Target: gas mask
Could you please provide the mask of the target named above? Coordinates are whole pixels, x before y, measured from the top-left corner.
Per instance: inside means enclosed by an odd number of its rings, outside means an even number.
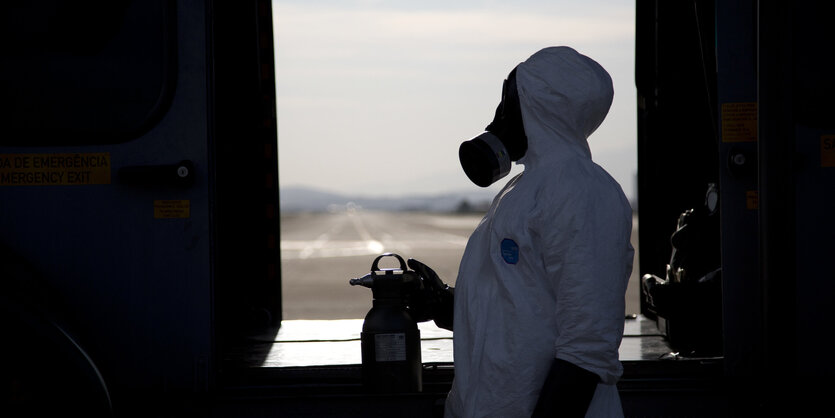
[[[459,159],[465,173],[472,182],[481,187],[487,187],[510,173],[511,161],[516,161],[523,157],[527,149],[527,139],[524,129],[516,81],[516,71],[514,67],[503,84],[502,99],[496,110],[494,120],[486,127],[486,131],[476,137],[462,143],[459,148]]]

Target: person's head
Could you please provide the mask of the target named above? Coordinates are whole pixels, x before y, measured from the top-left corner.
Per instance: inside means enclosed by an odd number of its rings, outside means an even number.
[[[610,75],[597,62],[568,47],[551,47],[542,49],[514,68],[503,83],[502,99],[491,122],[483,133],[461,144],[459,148],[459,158],[463,169],[472,182],[482,187],[487,187],[508,174],[512,160],[527,165],[540,158],[591,157],[587,139],[604,120],[613,100],[613,89]]]
[[[486,187],[507,175],[510,169],[511,161],[516,161],[523,157],[527,149],[527,138],[525,133],[516,81],[516,68],[514,68],[503,82],[502,93],[502,98],[496,110],[493,121],[485,128],[485,132],[461,144],[459,148],[459,158],[463,169],[472,182],[481,187]]]

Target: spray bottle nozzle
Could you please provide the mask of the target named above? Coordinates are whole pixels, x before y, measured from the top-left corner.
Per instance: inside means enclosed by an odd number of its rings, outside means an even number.
[[[373,287],[374,279],[374,274],[370,273],[358,278],[354,278],[350,279],[349,284],[353,286],[357,286],[358,285],[366,287],[371,288]]]

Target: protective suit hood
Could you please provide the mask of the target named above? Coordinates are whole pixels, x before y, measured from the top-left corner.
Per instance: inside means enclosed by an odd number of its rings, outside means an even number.
[[[562,159],[570,157],[592,158],[587,139],[598,127],[607,115],[613,99],[613,89],[611,77],[598,63],[569,47],[562,46],[542,49],[518,65],[516,75],[524,128],[528,138],[528,151],[518,163],[530,168],[542,159]]]

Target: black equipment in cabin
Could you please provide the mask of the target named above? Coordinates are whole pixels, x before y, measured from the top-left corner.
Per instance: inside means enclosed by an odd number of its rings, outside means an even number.
[[[672,254],[663,279],[653,274],[645,274],[641,279],[650,312],[657,316],[659,330],[665,333],[672,349],[684,356],[722,356],[722,291],[721,287],[720,230],[718,207],[718,191],[713,183],[708,188],[704,205],[684,212],[680,215],[675,232],[671,235]]]

